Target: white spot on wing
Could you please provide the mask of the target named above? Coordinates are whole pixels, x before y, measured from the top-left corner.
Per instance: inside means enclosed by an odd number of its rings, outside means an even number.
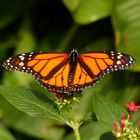
[[[19,57],[22,61],[26,58],[24,56],[20,55]]]
[[[117,63],[117,65],[121,64],[121,61],[119,60],[115,63]]]
[[[24,66],[24,63],[22,62],[19,63],[20,66]]]

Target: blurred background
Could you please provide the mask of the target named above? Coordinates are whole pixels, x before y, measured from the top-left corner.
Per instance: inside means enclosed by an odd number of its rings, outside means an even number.
[[[97,0],[99,1],[91,0],[25,0],[5,0],[0,2],[0,78],[1,86],[6,86],[30,88],[36,90],[42,90],[43,93],[47,91],[37,85],[33,78],[29,75],[17,72],[12,72],[5,70],[2,66],[3,61],[16,54],[28,52],[45,51],[57,51],[69,53],[73,49],[77,49],[79,53],[100,50],[115,50],[126,53],[132,56],[136,59],[136,65],[128,70],[115,72],[108,75],[98,84],[91,87],[95,93],[100,94],[114,101],[118,104],[122,106],[131,101],[134,101],[138,104],[140,104],[140,81],[139,83],[140,75],[140,21],[140,0],[122,0],[124,1],[116,0]],[[45,119],[32,117],[18,110],[0,95],[0,140],[26,140],[30,139],[35,140],[39,140],[43,139],[50,140],[69,140],[72,130],[63,124]],[[90,121],[86,124],[87,129],[91,130]],[[93,138],[95,133],[91,133],[89,138]],[[140,113],[135,116],[135,121],[139,117]],[[85,129],[83,125],[83,131]]]

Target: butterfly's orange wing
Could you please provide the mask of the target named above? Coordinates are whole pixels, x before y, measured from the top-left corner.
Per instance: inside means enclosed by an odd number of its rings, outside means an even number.
[[[69,91],[68,80],[70,68],[70,64],[67,62],[66,64],[65,62],[65,66],[64,64],[60,69],[55,72],[55,74],[54,74],[48,79],[38,79],[37,81],[42,85],[48,89],[49,91],[54,92],[52,91],[56,92],[61,93],[59,92],[64,93],[68,93]]]
[[[80,90],[84,88],[94,84],[100,80],[105,74],[111,72],[111,71],[115,71],[128,68],[129,67],[134,63],[134,59],[130,56],[126,54],[122,53],[114,52],[108,52],[103,51],[99,52],[92,52],[83,54],[79,54],[79,61],[77,64],[75,74],[74,73],[73,86],[74,86],[73,89]]]
[[[56,74],[62,70],[61,68],[66,65],[67,61],[69,57],[69,55],[64,53],[59,53],[45,52],[43,53],[28,53],[20,54],[16,56],[10,58],[6,61],[3,64],[3,66],[9,70],[15,70],[24,72],[28,73],[32,75],[36,78],[36,80],[40,79],[41,80],[45,79],[49,79],[54,75],[58,75]],[[51,80],[50,83],[53,83],[53,80]]]
[[[50,52],[38,53],[26,53],[15,56],[10,58],[5,62],[4,62],[3,66],[9,70],[15,70],[25,72],[33,75],[38,82],[43,86],[47,88],[50,91],[52,91],[60,93],[72,93],[72,92],[81,90],[84,88],[94,84],[102,78],[104,74],[108,73],[115,70],[119,70],[127,68],[133,64],[134,63],[134,59],[130,56],[123,53],[111,52],[103,52],[105,51],[97,52],[93,52],[82,54],[78,54],[77,50],[73,50],[70,55],[63,53],[54,52],[54,53]]]

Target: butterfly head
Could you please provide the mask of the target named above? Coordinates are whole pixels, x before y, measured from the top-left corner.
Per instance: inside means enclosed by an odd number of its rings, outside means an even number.
[[[72,62],[73,62],[77,61],[78,57],[78,51],[75,49],[74,48],[71,52],[70,57]]]

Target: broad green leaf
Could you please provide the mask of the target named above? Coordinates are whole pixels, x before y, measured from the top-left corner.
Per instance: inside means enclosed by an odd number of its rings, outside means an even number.
[[[73,4],[73,1],[69,0],[70,1],[66,0],[63,0],[63,4],[64,3],[71,13],[75,21],[80,24],[86,24],[97,21],[98,20],[104,18],[108,16],[110,16],[112,9],[112,0],[97,0],[99,1],[91,0],[75,0]]]
[[[123,113],[127,114],[127,111],[120,106],[114,102],[105,98],[105,97],[100,96],[96,94],[94,94],[93,103],[93,108],[95,112],[96,116],[97,114],[97,119],[109,129],[110,131],[114,129],[113,128],[112,122],[115,121],[119,122],[121,119],[121,114]]]
[[[119,0],[115,2],[114,8],[114,12],[112,16],[112,20],[114,25],[116,45],[116,48],[117,50],[125,52],[133,56],[136,60],[136,64],[134,70],[140,70],[140,59],[139,55],[140,53],[139,49],[140,43],[139,39],[140,35],[140,1],[138,0],[127,0],[119,1]]]
[[[0,94],[0,110],[2,115],[2,119],[4,123],[8,125],[8,127],[13,128],[15,130],[19,130],[17,131],[23,132],[28,135],[38,138],[48,139],[57,140],[61,140],[64,133],[64,129],[62,128],[58,128],[58,122],[51,121],[45,118],[45,119],[41,117],[33,117],[17,109],[11,104],[3,97]],[[52,134],[55,133],[55,135]],[[10,116],[9,114],[10,112]]]
[[[3,140],[16,140],[12,134],[1,124],[0,125],[0,139]]]
[[[57,120],[65,122],[64,118],[58,114],[57,110],[54,107],[54,102],[49,99],[45,95],[37,93],[34,93],[30,90],[23,89],[21,88],[3,87],[1,85],[0,90],[0,94],[4,97],[13,105],[18,109],[32,116],[34,116],[46,118]]]

